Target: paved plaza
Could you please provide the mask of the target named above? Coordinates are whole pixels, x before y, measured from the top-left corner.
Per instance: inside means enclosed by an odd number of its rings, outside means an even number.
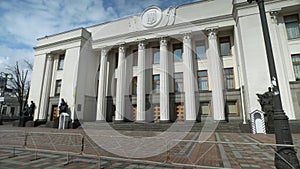
[[[225,132],[210,132],[206,131],[198,132],[182,132],[167,131],[163,132],[145,131],[117,131],[105,128],[103,130],[95,129],[73,129],[61,130],[41,127],[29,128],[12,127],[11,123],[0,126],[0,169],[17,168],[122,168],[126,168],[130,169],[137,168],[236,168],[250,169],[257,168],[274,168],[274,134],[268,134],[233,133]],[[293,134],[293,139],[296,151],[300,151],[300,134]]]

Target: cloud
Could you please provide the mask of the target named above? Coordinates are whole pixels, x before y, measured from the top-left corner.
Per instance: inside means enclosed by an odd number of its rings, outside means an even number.
[[[80,27],[84,27],[109,21],[135,14],[140,13],[147,7],[153,5],[160,6],[161,8],[165,8],[169,6],[175,6],[179,4],[191,2],[196,0],[149,0],[145,1],[137,0],[49,0],[0,0],[0,67],[0,71],[4,71],[5,64],[13,64],[18,60],[22,61],[22,59],[27,58],[33,61],[34,54],[33,49],[36,43],[36,39],[44,36],[66,31]]]

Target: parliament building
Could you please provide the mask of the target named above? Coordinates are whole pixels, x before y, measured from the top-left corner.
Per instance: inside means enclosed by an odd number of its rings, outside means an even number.
[[[260,17],[257,3],[250,4],[245,0],[205,0],[197,2],[161,9],[156,6],[150,6],[140,13],[135,15],[108,22],[68,31],[39,38],[35,47],[34,64],[29,99],[36,104],[34,119],[38,120],[53,121],[59,115],[58,110],[62,98],[68,105],[68,112],[72,121],[102,121],[155,122],[203,121],[207,116],[217,121],[238,119],[242,122],[248,120],[251,112],[262,109],[256,94],[266,92],[271,85],[267,59]],[[300,118],[300,0],[265,0],[266,13],[284,111],[291,121]]]

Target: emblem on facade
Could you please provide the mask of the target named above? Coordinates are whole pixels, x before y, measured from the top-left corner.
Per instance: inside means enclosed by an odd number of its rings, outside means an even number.
[[[141,21],[143,25],[143,26],[148,28],[150,27],[154,27],[159,24],[162,18],[162,13],[161,9],[155,6],[150,6],[152,7],[147,8],[143,13],[141,16]]]

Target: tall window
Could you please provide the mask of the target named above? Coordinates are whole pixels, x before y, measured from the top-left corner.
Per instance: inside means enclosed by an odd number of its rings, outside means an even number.
[[[133,77],[132,82],[132,95],[137,95],[137,77]]]
[[[152,48],[153,56],[153,64],[159,64],[160,62],[160,48],[158,47],[154,47]]]
[[[184,86],[183,81],[183,74],[182,72],[180,73],[174,73],[174,92],[177,93],[183,92],[184,88],[183,90],[183,84]]]
[[[2,115],[6,115],[7,107],[3,107],[2,111]]]
[[[174,62],[178,62],[182,61],[182,55],[183,51],[182,46],[183,48],[182,43],[178,43],[180,44],[174,44],[173,47],[173,52]]]
[[[65,54],[60,54],[62,55],[59,55],[58,69],[59,70],[63,70],[64,62]]]
[[[294,72],[295,74],[296,80],[300,80],[300,54],[296,54],[298,55],[292,55],[292,59]]]
[[[298,13],[293,15],[286,16],[284,17],[287,34],[289,40],[290,39],[300,38],[299,20],[299,18]]]
[[[226,113],[229,115],[233,115],[238,116],[239,114],[238,115],[238,110],[237,101],[227,101],[226,104]]]
[[[55,91],[55,96],[59,96],[61,91],[62,80],[56,80]]]
[[[119,56],[118,51],[115,55],[115,70],[118,66],[118,62]]]
[[[200,91],[207,90],[208,90],[208,78],[207,71],[205,70],[203,71],[198,71],[198,88]]]
[[[132,57],[133,55],[133,59],[132,66],[138,66],[138,50],[133,50]]]
[[[233,89],[235,88],[234,75],[233,68],[227,68],[225,69],[224,70],[224,76],[225,88],[228,89]]]
[[[160,89],[160,75],[153,75],[152,78],[152,87],[153,93],[159,93]]]
[[[209,102],[200,102],[200,111],[201,115],[209,115],[210,113],[210,106]]]
[[[205,47],[205,43],[202,39],[201,41],[196,41],[195,46],[196,58],[199,59],[204,59],[205,57],[205,49],[206,51]]]
[[[11,107],[10,112],[10,113],[13,117],[15,112],[15,107]]]
[[[231,50],[230,52],[231,47],[230,42],[230,37],[228,36],[224,37],[220,37],[219,39],[220,47],[220,55],[223,56],[230,56],[231,54]]]

